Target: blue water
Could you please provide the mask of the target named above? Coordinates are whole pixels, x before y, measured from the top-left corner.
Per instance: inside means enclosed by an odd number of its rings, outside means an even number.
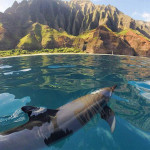
[[[72,135],[43,150],[150,150],[150,59],[137,57],[120,56],[78,55],[48,55],[46,56],[18,57],[14,58],[0,59],[0,132],[4,131],[22,124],[26,122],[29,118],[20,109],[21,107],[26,105],[41,106],[53,109],[55,109],[79,97],[80,97],[100,88],[112,86],[117,84],[118,86],[111,99],[109,105],[114,111],[117,119],[115,132],[111,134],[108,124],[97,115],[96,117],[83,128]]]

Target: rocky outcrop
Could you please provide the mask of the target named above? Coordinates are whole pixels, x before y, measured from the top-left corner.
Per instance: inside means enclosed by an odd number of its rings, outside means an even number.
[[[146,38],[141,35],[139,35],[133,31],[131,30],[129,30],[126,34],[122,36],[122,39],[128,43],[128,45],[130,45],[135,51],[138,55],[143,56],[150,56],[150,40]]]
[[[89,32],[82,35],[83,36],[78,36],[80,37],[80,41],[79,39],[78,42],[75,43],[75,46],[79,48],[82,48],[82,50],[88,52],[86,53],[91,53],[112,54],[129,55],[136,55],[134,49],[127,44],[125,42],[109,29],[105,26],[99,26],[99,27]],[[84,41],[82,42],[81,43],[81,38]]]
[[[149,38],[150,38],[150,22],[138,21],[136,21],[136,29],[142,33],[144,35]]]

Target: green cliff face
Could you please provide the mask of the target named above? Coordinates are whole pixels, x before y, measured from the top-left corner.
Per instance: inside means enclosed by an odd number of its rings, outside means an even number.
[[[137,51],[128,41],[122,36],[127,33],[126,31],[130,29],[137,32],[135,35],[144,36],[148,41],[150,37],[150,23],[140,21],[136,21],[121,12],[116,8],[110,5],[106,6],[102,5],[95,5],[89,0],[72,0],[68,2],[57,0],[23,0],[21,3],[14,2],[13,6],[7,9],[4,13],[0,13],[0,50],[8,49],[12,49],[17,48],[30,50],[46,48],[75,47],[79,48],[85,52],[100,53],[106,52],[106,49],[117,50],[117,54],[122,54],[122,50],[119,50],[119,48],[126,49],[130,49],[130,53],[134,54],[132,50]],[[150,43],[147,42],[146,51],[150,51]],[[118,44],[111,44],[110,42],[114,41],[116,40]],[[104,32],[101,28],[104,27],[108,29],[108,30]],[[106,45],[113,45],[109,47]],[[109,37],[109,40],[106,39]]]
[[[68,34],[64,31],[58,31],[49,27],[48,25],[43,25],[38,23],[34,23],[29,31],[29,33],[22,38],[17,46],[18,49],[27,49],[32,50],[46,48],[52,49],[53,48],[66,47],[70,47],[72,46],[72,42],[74,38],[74,36]]]

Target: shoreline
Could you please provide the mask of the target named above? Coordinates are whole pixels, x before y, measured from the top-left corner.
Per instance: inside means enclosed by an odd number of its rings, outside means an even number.
[[[125,57],[123,56],[132,57],[137,57],[144,58],[148,58],[150,57],[138,56],[124,55],[118,55],[112,54],[114,55],[110,54],[99,54],[85,53],[39,53],[37,54],[30,54],[20,55],[14,56],[0,57],[0,59],[13,58],[21,57],[25,57],[32,56],[30,57],[35,56],[39,56],[54,55],[92,55],[90,56],[94,55],[93,56],[99,55],[97,56],[106,56],[104,55],[108,56],[106,55],[111,56],[120,56]]]

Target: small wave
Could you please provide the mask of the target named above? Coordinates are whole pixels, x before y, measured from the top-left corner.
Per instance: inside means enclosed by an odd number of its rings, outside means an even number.
[[[17,71],[13,71],[4,73],[4,75],[11,75],[15,73],[16,74],[18,74],[22,72],[26,72],[31,71],[31,68],[27,68],[29,69],[25,69]]]
[[[140,95],[145,98],[145,99],[150,100],[150,81],[137,82],[135,81],[129,81],[128,83],[133,86],[137,88],[136,89],[140,91]]]
[[[53,69],[66,68],[73,68],[77,66],[73,65],[61,65],[63,66],[59,65],[51,65],[53,66],[48,66],[49,69]]]
[[[13,122],[19,122],[25,120],[25,118],[23,112],[22,113],[21,109],[19,109],[15,111],[12,115],[8,115],[6,116],[0,117],[0,122],[2,126],[3,124],[3,126],[11,124]]]
[[[24,114],[21,110],[20,108],[24,106],[31,101],[30,97],[27,97],[29,96],[19,99],[15,99],[15,95],[7,93],[4,93],[0,94],[0,104],[1,102],[0,109],[0,124],[3,125],[7,125],[13,123],[11,122],[16,122],[25,120]]]
[[[12,68],[12,66],[8,65],[0,65],[0,69],[5,69]]]

